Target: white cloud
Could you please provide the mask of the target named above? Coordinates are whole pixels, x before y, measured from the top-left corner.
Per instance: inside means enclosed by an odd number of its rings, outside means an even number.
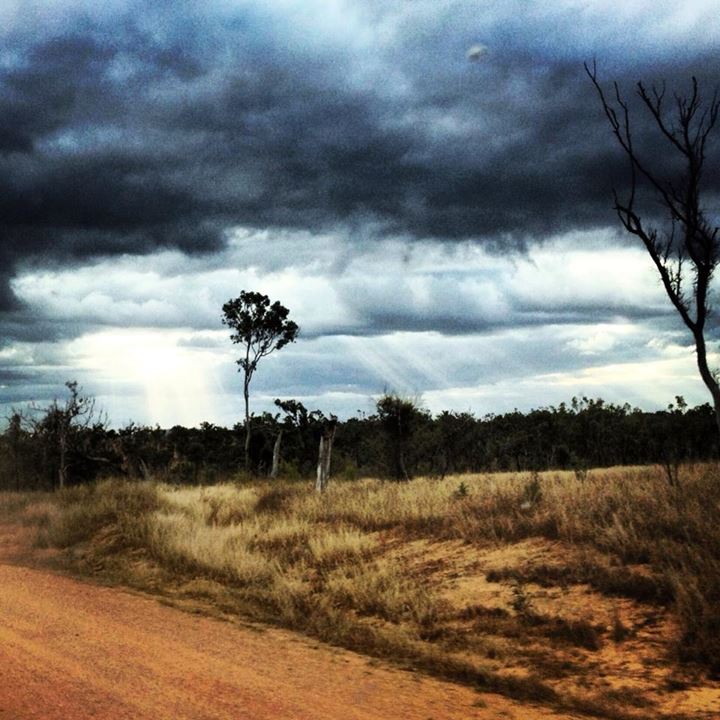
[[[596,327],[589,326],[576,329],[577,336],[565,343],[567,348],[578,352],[582,355],[606,355],[622,341],[637,332],[632,324],[626,323],[610,324],[601,324]]]
[[[106,400],[114,418],[163,423],[235,422],[240,406],[240,386],[234,363],[235,350],[220,322],[221,304],[244,289],[257,289],[286,304],[302,329],[299,342],[266,360],[254,380],[255,411],[271,410],[274,396],[312,398],[344,414],[354,414],[360,398],[368,398],[386,389],[425,397],[432,411],[447,407],[485,412],[555,403],[585,392],[662,407],[674,393],[702,401],[689,348],[677,345],[688,340],[667,328],[671,311],[642,251],[611,244],[612,234],[571,234],[532,248],[528,255],[500,256],[486,252],[477,244],[410,243],[400,239],[356,245],[337,237],[286,233],[273,243],[262,233],[238,232],[226,252],[187,258],[175,252],[104,260],[72,269],[26,271],[14,281],[14,290],[38,320],[76,324],[78,337],[63,342],[7,346],[0,357],[3,366],[45,373],[48,377],[79,378]],[[668,312],[665,318],[642,320],[650,312]]]

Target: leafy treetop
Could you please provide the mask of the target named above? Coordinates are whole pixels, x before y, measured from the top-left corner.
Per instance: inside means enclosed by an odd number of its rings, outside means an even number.
[[[299,328],[296,323],[287,319],[290,311],[277,301],[271,303],[269,298],[262,293],[250,291],[241,291],[240,296],[225,303],[222,308],[223,312],[222,322],[233,330],[231,342],[245,346],[245,356],[236,361],[248,377],[254,372],[260,359],[296,340]]]

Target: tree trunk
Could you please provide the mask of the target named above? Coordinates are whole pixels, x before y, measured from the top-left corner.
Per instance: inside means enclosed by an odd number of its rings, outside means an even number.
[[[324,474],[326,449],[324,434],[320,437],[319,445],[317,471],[315,488],[316,492],[323,492],[325,488],[326,479]]]
[[[443,451],[441,455],[442,461],[440,476],[440,480],[443,481],[448,471],[449,464],[448,457],[448,451]]]
[[[325,469],[325,484],[327,485],[330,475],[331,462],[332,450],[335,432],[335,424],[333,424],[326,436],[326,446]]]
[[[250,473],[250,449],[251,429],[249,407],[249,384],[247,376],[244,385],[245,415],[245,433],[244,456],[244,468],[246,473]]]
[[[61,432],[59,440],[59,455],[58,478],[59,488],[64,489],[67,479],[67,439],[65,435],[64,428]]]
[[[705,339],[702,330],[697,330],[694,334],[696,349],[698,368],[702,379],[712,396],[715,413],[717,427],[720,434],[720,387],[716,378],[713,374],[708,365]]]
[[[270,476],[272,479],[276,479],[278,474],[279,469],[280,453],[283,430],[281,429],[278,433],[275,440],[273,449],[272,466]]]
[[[142,477],[146,481],[150,480],[150,473],[147,465],[145,461],[141,458],[139,458],[138,463],[139,470]]]
[[[398,449],[397,462],[397,474],[400,480],[405,481],[409,481],[409,477],[406,466],[404,448],[401,441],[399,441]]]
[[[329,480],[332,448],[336,427],[336,423],[331,421],[324,429],[320,439],[317,470],[316,483],[315,487],[316,491],[321,493],[325,491]]]

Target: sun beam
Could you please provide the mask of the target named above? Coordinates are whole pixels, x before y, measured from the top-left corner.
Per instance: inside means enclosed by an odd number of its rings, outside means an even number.
[[[213,405],[209,389],[215,385],[217,366],[224,358],[208,349],[183,346],[182,341],[187,332],[153,329],[128,329],[105,331],[83,336],[72,343],[71,351],[76,359],[76,366],[89,370],[114,384],[127,384],[137,387],[144,395],[147,421],[165,426],[178,424],[195,425],[213,415]]]

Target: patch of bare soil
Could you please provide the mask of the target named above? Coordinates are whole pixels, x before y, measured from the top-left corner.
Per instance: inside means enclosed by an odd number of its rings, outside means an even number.
[[[154,720],[277,719],[399,719],[416,720],[513,718],[519,720],[566,719],[580,716],[558,713],[391,668],[353,653],[319,645],[293,633],[259,627],[250,627],[183,612],[145,596],[84,583],[23,564],[47,559],[42,552],[29,550],[30,532],[21,527],[0,525],[0,718],[10,720]]]
[[[423,574],[447,603],[447,620],[438,638],[473,661],[480,661],[501,674],[523,678],[530,669],[541,676],[560,696],[569,695],[589,700],[597,708],[618,708],[630,715],[656,717],[720,718],[720,684],[693,667],[680,668],[671,655],[677,628],[669,608],[658,604],[642,603],[625,597],[605,595],[586,584],[555,581],[552,568],[566,568],[578,563],[607,562],[607,558],[593,558],[591,550],[542,539],[532,539],[508,545],[478,546],[456,541],[439,542],[420,540],[394,545],[391,551],[413,572]],[[550,568],[547,582],[522,582],[522,577],[537,575],[537,568]],[[649,569],[640,565],[627,568],[637,575],[650,575]]]

